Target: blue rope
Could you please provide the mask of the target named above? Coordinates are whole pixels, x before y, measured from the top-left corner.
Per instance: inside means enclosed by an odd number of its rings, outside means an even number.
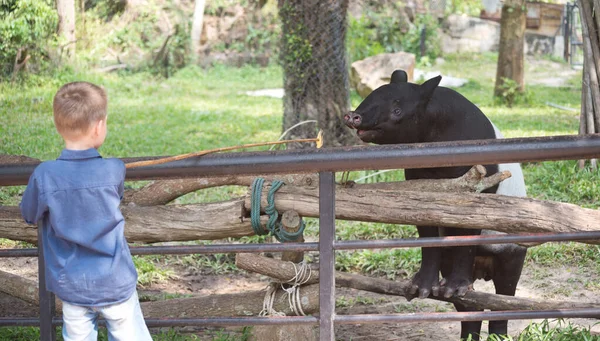
[[[252,185],[251,196],[251,224],[254,232],[258,235],[264,235],[270,232],[271,235],[281,242],[295,241],[302,235],[306,225],[302,219],[299,231],[291,233],[286,231],[279,220],[279,215],[275,207],[274,196],[277,190],[285,184],[282,181],[278,180],[273,181],[267,197],[267,205],[264,212],[270,217],[267,223],[266,229],[261,226],[260,221],[260,209],[262,189],[265,181],[264,178],[255,178]]]

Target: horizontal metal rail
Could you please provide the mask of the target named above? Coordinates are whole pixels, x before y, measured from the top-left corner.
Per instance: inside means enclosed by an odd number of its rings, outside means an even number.
[[[496,244],[503,243],[537,243],[569,241],[600,240],[600,231],[591,231],[589,232],[557,233],[544,233],[516,234],[512,235],[502,234],[470,236],[413,238],[378,240],[363,240],[341,241],[334,242],[333,248],[337,250],[400,248],[423,247],[443,247]],[[195,254],[239,253],[281,252],[288,251],[318,251],[319,242],[308,242],[309,243],[253,244],[232,244],[157,246],[142,246],[130,248],[132,255],[168,254],[172,255]],[[38,255],[37,248],[26,248],[24,249],[0,249],[0,258],[7,257],[34,257]]]
[[[208,177],[230,175],[316,172],[325,171],[343,171],[350,170],[424,168],[514,162],[557,160],[600,157],[600,134],[578,136],[564,136],[443,142],[437,143],[410,144],[330,148],[263,152],[214,154],[157,165],[130,169],[125,177],[129,180],[143,180],[163,178]],[[26,183],[36,164],[0,165],[0,186],[22,185]],[[149,158],[130,158],[123,161],[137,161]]]
[[[189,326],[237,326],[260,325],[284,325],[291,324],[316,325],[319,318],[311,316],[287,316],[285,317],[238,317],[216,318],[180,318],[158,319],[145,319],[146,325],[150,327]],[[28,317],[22,318],[0,318],[0,327],[9,326],[38,326],[40,322],[40,318]],[[55,326],[61,326],[63,322],[62,318],[54,317],[51,322]],[[98,319],[99,325],[105,325],[104,319]]]
[[[580,309],[563,309],[549,310],[527,311],[495,311],[473,312],[422,313],[406,314],[371,315],[367,314],[363,315],[336,315],[335,320],[336,324],[397,323],[436,322],[463,321],[481,321],[485,320],[489,321],[498,320],[516,320],[523,319],[527,320],[534,319],[561,318],[600,318],[600,308],[584,308]]]
[[[582,308],[576,309],[535,310],[527,311],[494,311],[472,312],[415,313],[375,315],[371,314],[349,315],[334,315],[334,324],[338,325],[345,324],[399,323],[435,322],[468,321],[523,320],[557,318],[600,318],[600,308]],[[146,319],[146,324],[150,327],[183,326],[236,326],[259,325],[280,325],[293,324],[314,325],[318,324],[318,318],[311,316],[289,316],[287,317],[240,317],[204,318]],[[28,318],[0,318],[0,326],[37,326],[40,322],[39,318]],[[62,324],[62,318],[55,317],[51,323],[58,326]],[[105,322],[100,320],[101,324]]]

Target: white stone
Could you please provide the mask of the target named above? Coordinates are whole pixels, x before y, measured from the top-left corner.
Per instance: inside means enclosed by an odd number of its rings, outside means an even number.
[[[407,72],[409,82],[413,80],[413,75],[415,64],[415,55],[410,53],[401,52],[395,53],[386,53],[374,56],[352,63],[351,68],[350,80],[351,86],[355,88],[361,97],[365,98],[374,90],[383,85],[389,83],[391,75],[395,70],[401,69]]]

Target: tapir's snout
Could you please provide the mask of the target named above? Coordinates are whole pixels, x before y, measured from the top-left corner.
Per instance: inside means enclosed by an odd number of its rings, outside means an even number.
[[[361,125],[362,121],[362,117],[361,115],[356,113],[356,112],[351,111],[344,115],[344,121],[345,123],[348,127],[356,129],[357,128]]]

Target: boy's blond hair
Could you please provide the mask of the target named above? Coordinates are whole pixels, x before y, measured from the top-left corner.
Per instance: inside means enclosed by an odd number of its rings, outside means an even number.
[[[54,120],[56,128],[62,136],[73,137],[78,137],[87,133],[92,124],[101,120],[106,119],[107,113],[107,98],[106,93],[103,88],[88,82],[72,82],[64,85],[59,89],[54,98],[53,105]]]

